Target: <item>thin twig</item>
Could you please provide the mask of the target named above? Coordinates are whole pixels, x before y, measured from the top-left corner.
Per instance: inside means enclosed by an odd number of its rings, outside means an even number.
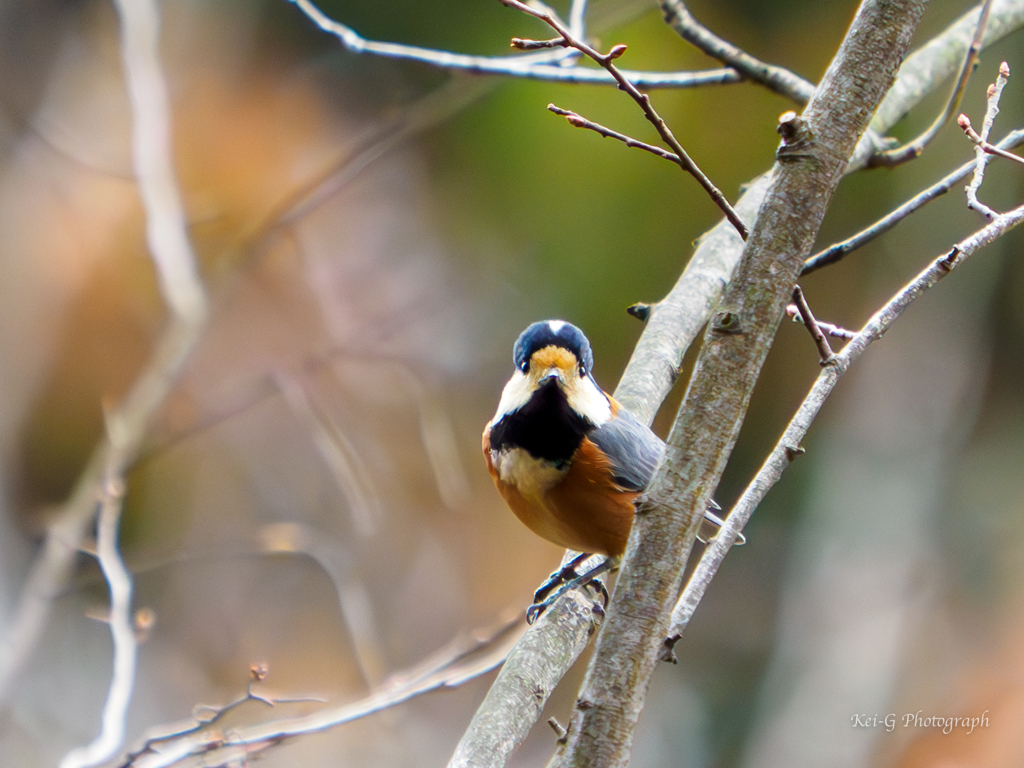
[[[131,613],[132,579],[121,558],[117,542],[120,519],[125,489],[123,477],[117,473],[116,462],[112,453],[104,484],[97,530],[97,558],[109,588],[110,598],[109,624],[114,648],[113,671],[106,701],[103,709],[101,731],[90,745],[73,749],[66,754],[60,764],[60,768],[81,768],[98,764],[112,756],[120,747],[124,738],[127,711],[134,683],[137,657],[137,641]]]
[[[830,364],[834,357],[834,353],[829,345],[826,337],[814,316],[800,286],[796,285],[793,290],[793,298],[803,325],[807,328],[818,350],[822,365]]]
[[[807,259],[801,274],[804,275],[839,261],[846,256],[890,230],[901,221],[933,200],[946,193],[971,173],[977,166],[977,160],[966,163],[874,223],[847,239],[832,245]],[[1024,129],[1019,129],[1009,134],[995,146],[1000,149],[1005,150],[1024,144]]]
[[[709,56],[733,68],[746,79],[760,84],[803,107],[814,93],[813,84],[785,68],[763,62],[729,42],[716,35],[694,18],[682,0],[661,0],[660,4],[667,24],[685,40]]]
[[[333,475],[339,490],[347,502],[356,533],[360,538],[368,539],[376,533],[382,515],[379,502],[379,495],[370,484],[368,479],[370,474],[351,442],[332,418],[317,405],[299,379],[282,371],[276,374],[274,378],[285,403],[295,417],[306,429],[324,462]]]
[[[682,164],[679,156],[662,148],[638,140],[591,121],[575,112],[558,107],[553,104],[548,104],[548,110],[555,114],[566,117],[568,122],[575,127],[585,128],[593,131],[604,137],[613,138],[622,142],[628,147],[641,149],[676,164]]]
[[[504,5],[518,10],[545,22],[561,36],[568,45],[582,52],[602,67],[614,78],[620,89],[627,93],[640,107],[648,121],[653,125],[662,139],[679,158],[679,166],[694,177],[721,210],[743,239],[747,237],[749,230],[727,199],[693,161],[653,106],[648,95],[643,93],[615,66],[614,61],[626,51],[626,45],[614,45],[607,54],[602,54],[585,42],[573,36],[570,30],[550,12],[539,10],[518,0],[498,0]]]
[[[358,54],[370,54],[387,58],[415,61],[444,70],[483,74],[501,75],[555,82],[605,84],[615,84],[615,80],[605,71],[563,65],[579,56],[580,51],[569,49],[549,51],[519,56],[477,56],[395,43],[373,41],[362,37],[351,28],[328,17],[310,0],[289,0],[323,31],[335,36],[348,51]],[[691,88],[711,85],[740,83],[743,78],[732,68],[721,68],[694,72],[627,72],[630,80],[645,88]]]
[[[990,244],[1024,221],[1024,205],[998,217],[991,223],[954,246],[950,251],[935,259],[872,317],[856,335],[835,357],[832,363],[823,370],[773,450],[726,518],[718,534],[706,548],[673,611],[671,628],[665,641],[662,660],[672,660],[674,646],[682,636],[694,612],[728,551],[754,511],[794,458],[801,453],[800,443],[838,380],[871,343],[880,338],[893,324],[910,304],[978,250]]]
[[[918,157],[924,149],[950,121],[959,108],[970,77],[977,62],[986,30],[993,0],[984,0],[973,37],[965,55],[959,76],[944,110],[924,133],[902,146],[880,151],[868,162],[870,166],[893,167]]]
[[[199,278],[197,261],[188,239],[187,224],[174,173],[171,149],[171,125],[168,92],[159,61],[159,10],[154,0],[115,0],[121,23],[121,45],[128,91],[133,111],[132,153],[136,177],[146,213],[147,240],[163,297],[177,320],[199,326],[206,313],[205,290]],[[124,492],[124,474],[145,425],[124,420],[124,414],[114,410],[106,422],[110,449],[106,454],[98,527],[97,556],[109,588],[111,604],[110,625],[114,649],[113,669],[99,734],[89,745],[70,750],[61,761],[61,768],[83,768],[106,760],[120,748],[124,736],[127,713],[135,678],[137,643],[131,615],[132,581],[117,549],[117,535]]]
[[[856,336],[855,332],[827,322],[816,320],[817,325],[819,329],[829,336],[840,339],[849,340]],[[791,304],[786,307],[786,315],[794,322],[804,324],[804,320],[798,307],[794,304]]]
[[[975,150],[976,160],[973,178],[966,191],[968,208],[977,211],[987,218],[991,219],[997,216],[998,212],[984,204],[979,200],[977,195],[984,178],[985,169],[990,159],[991,155],[982,148],[981,142],[987,142],[995,118],[999,111],[999,99],[1010,74],[1008,64],[1004,61],[1000,67],[996,82],[989,87],[986,113],[982,126],[982,130],[971,138],[977,145]],[[970,121],[965,115],[961,115],[958,122],[965,131],[970,127]],[[969,133],[974,133],[973,128]]]
[[[969,118],[965,115],[960,115],[958,123],[968,137],[980,148],[988,154],[994,155],[1020,163],[1024,165],[1024,157],[1015,154],[1005,150],[984,140],[980,136],[973,128]]]
[[[283,698],[271,697],[254,692],[254,686],[264,680],[268,673],[267,667],[263,664],[250,666],[250,675],[245,694],[225,705],[217,706],[199,705],[193,710],[192,719],[168,729],[166,726],[152,729],[138,747],[124,757],[121,767],[134,765],[136,760],[147,753],[159,752],[159,746],[200,732],[211,727],[242,706],[251,701],[258,702],[272,707],[280,704],[313,702],[322,703],[322,699],[305,697],[301,698]]]

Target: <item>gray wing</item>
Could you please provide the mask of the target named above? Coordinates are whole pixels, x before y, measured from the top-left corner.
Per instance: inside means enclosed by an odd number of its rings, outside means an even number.
[[[665,444],[645,425],[636,420],[627,410],[619,408],[616,418],[589,433],[588,437],[609,457],[613,466],[615,481],[624,488],[635,491],[642,491],[646,489],[666,452]],[[714,538],[723,522],[715,513],[722,508],[711,499],[697,536],[704,544]],[[735,544],[743,544],[747,539],[740,533]]]
[[[615,418],[590,432],[586,436],[607,455],[613,465],[615,481],[624,488],[635,491],[643,491],[648,485],[665,454],[665,444],[648,427],[637,420],[628,411],[620,408]]]

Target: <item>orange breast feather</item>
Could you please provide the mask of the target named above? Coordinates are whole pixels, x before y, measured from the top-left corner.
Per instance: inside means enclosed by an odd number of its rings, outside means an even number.
[[[488,432],[484,431],[483,448],[488,468],[498,490],[519,519],[538,535],[561,546],[583,552],[618,556],[624,552],[635,512],[633,502],[638,493],[620,488],[614,481],[610,463],[590,440],[585,438],[573,457],[568,471],[563,480],[538,499],[524,497],[514,485],[502,481],[491,459]]]

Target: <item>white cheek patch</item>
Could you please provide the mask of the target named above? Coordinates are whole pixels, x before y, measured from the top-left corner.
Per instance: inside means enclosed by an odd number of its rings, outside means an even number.
[[[506,385],[503,391],[495,414],[491,421],[492,425],[496,423],[504,416],[526,405],[532,396],[535,387],[522,372],[516,371]]]
[[[540,503],[544,495],[564,478],[568,468],[559,469],[552,462],[531,456],[526,450],[516,447],[491,452],[491,458],[500,479],[504,482],[515,487],[523,497],[536,503]]]
[[[578,413],[586,418],[596,426],[600,427],[611,419],[611,406],[607,397],[595,384],[589,376],[575,378],[565,389],[566,396],[570,406]]]

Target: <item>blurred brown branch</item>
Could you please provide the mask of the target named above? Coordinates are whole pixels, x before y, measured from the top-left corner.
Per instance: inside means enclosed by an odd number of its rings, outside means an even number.
[[[395,673],[367,696],[353,703],[324,709],[306,716],[235,728],[228,732],[215,726],[225,712],[257,697],[250,694],[224,707],[211,709],[212,716],[164,733],[154,732],[120,766],[124,768],[168,768],[175,765],[201,765],[211,768],[236,765],[239,760],[246,760],[290,738],[328,729],[370,715],[431,691],[458,686],[492,669],[504,660],[510,648],[521,636],[526,627],[524,617],[516,610],[514,617],[503,617],[494,624],[457,637],[414,667]],[[283,702],[259,697],[260,701],[272,704]]]

